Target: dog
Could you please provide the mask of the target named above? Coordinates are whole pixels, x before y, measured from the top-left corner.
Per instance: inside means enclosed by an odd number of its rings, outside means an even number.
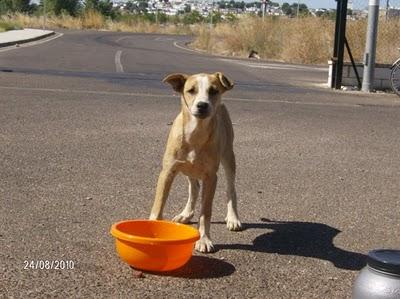
[[[217,183],[217,172],[221,163],[225,172],[227,183],[227,215],[225,220],[228,229],[232,231],[240,231],[242,226],[238,216],[235,183],[236,164],[233,148],[233,141],[234,137],[232,123],[228,112],[221,98],[224,93],[233,88],[234,83],[221,72],[211,74],[197,74],[193,75],[181,74],[171,74],[164,78],[163,82],[171,85],[173,89],[181,95],[181,110],[173,123],[170,131],[164,156],[162,170],[158,179],[155,197],[150,216],[152,220],[162,219],[162,214],[173,180],[178,173],[182,173],[187,176],[189,184],[189,197],[185,207],[181,213],[172,220],[181,223],[188,223],[194,215],[194,210],[200,189],[199,181],[202,181],[201,204],[201,209],[198,227],[200,234],[200,239],[196,242],[195,249],[200,252],[207,253],[215,251],[210,235],[210,225],[212,210],[212,203]]]
[[[260,58],[260,56],[259,56],[257,51],[253,50],[252,49],[249,53],[248,58],[254,58],[259,60]]]

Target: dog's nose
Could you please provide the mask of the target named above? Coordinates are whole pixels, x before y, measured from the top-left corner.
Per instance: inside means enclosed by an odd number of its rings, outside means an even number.
[[[206,102],[198,102],[197,105],[198,110],[201,111],[206,111],[208,108],[209,104]]]

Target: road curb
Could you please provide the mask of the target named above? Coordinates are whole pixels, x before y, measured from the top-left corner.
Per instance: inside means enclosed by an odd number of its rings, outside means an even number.
[[[0,43],[0,48],[2,48],[12,46],[19,44],[22,44],[31,42],[46,38],[52,36],[56,34],[54,33],[56,32],[52,31],[51,32],[43,34],[44,35],[37,36],[30,38],[19,40],[12,41],[8,42]]]

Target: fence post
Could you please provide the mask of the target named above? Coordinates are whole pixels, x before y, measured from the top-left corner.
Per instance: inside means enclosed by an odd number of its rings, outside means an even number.
[[[368,21],[367,34],[366,41],[366,45],[363,64],[364,64],[362,92],[371,92],[373,88],[374,77],[375,63],[376,51],[377,35],[379,12],[379,0],[369,0]]]
[[[344,56],[345,36],[346,30],[347,10],[347,6],[348,0],[337,0],[337,11],[335,31],[334,53],[333,62],[333,70],[332,87],[336,89],[340,89],[342,84],[343,64]]]

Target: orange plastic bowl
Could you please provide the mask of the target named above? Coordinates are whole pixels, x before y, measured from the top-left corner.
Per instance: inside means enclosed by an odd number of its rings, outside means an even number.
[[[167,271],[176,269],[188,262],[192,255],[193,248],[196,241],[200,238],[198,230],[190,226],[173,222],[154,220],[125,220],[112,225],[110,232],[115,238],[116,249],[121,259],[133,267],[138,269],[152,271]]]

